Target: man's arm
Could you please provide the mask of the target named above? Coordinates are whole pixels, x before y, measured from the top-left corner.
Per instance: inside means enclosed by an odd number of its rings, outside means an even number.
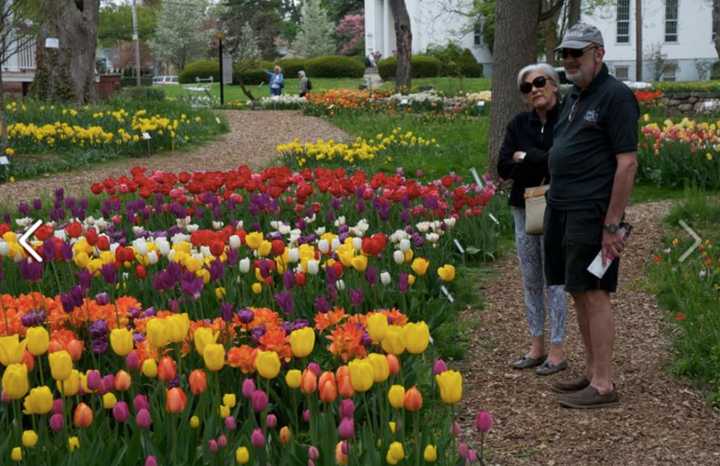
[[[636,152],[621,153],[617,155],[617,165],[610,202],[605,220],[605,224],[619,224],[629,200],[633,187],[638,164]],[[611,259],[615,257],[619,257],[624,246],[623,238],[618,234],[611,234],[604,230],[602,243],[603,247],[603,259]]]

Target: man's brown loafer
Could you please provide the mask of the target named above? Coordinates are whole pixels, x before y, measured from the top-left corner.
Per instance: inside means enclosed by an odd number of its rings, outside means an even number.
[[[551,390],[556,393],[563,394],[576,392],[585,388],[590,385],[590,380],[586,376],[582,376],[575,380],[567,382],[561,382],[563,381],[556,382],[551,385]]]
[[[589,385],[587,387],[579,391],[558,396],[559,403],[564,407],[578,409],[591,409],[613,407],[619,405],[619,398],[616,390],[614,389],[610,392],[606,394],[600,394],[593,386]]]
[[[546,359],[547,355],[543,355],[537,358],[532,358],[527,355],[525,355],[515,361],[511,364],[513,368],[518,369],[527,369],[536,367],[541,365]]]

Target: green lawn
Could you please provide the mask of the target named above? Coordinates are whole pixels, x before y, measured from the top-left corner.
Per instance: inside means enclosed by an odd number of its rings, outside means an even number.
[[[466,78],[461,80],[456,78],[439,77],[437,78],[420,78],[412,81],[413,90],[418,90],[423,87],[431,86],[449,95],[455,95],[461,92],[477,92],[490,89],[490,80],[483,78]],[[358,89],[364,83],[363,79],[312,78],[313,91],[321,91],[340,88]],[[233,101],[245,102],[248,100],[238,85],[224,85],[225,103]],[[176,98],[189,95],[182,85],[164,85],[159,87],[165,91],[166,96]],[[269,96],[269,88],[266,84],[246,86],[247,88],[256,98]],[[299,84],[298,79],[285,79],[285,94],[297,95]],[[218,99],[220,95],[220,83],[213,83],[211,93]],[[394,91],[394,82],[385,82],[380,89],[388,91]]]

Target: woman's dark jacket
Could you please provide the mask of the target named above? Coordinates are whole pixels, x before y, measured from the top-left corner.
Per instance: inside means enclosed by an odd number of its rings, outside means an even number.
[[[547,114],[547,120],[544,126],[535,111],[519,113],[508,124],[500,151],[498,162],[498,175],[504,179],[512,179],[513,183],[509,201],[510,206],[525,208],[524,193],[525,188],[538,186],[544,183],[549,183],[548,152],[553,143],[553,129],[558,117],[560,106],[558,102]],[[526,157],[520,162],[513,161],[513,154],[517,151],[526,152]]]

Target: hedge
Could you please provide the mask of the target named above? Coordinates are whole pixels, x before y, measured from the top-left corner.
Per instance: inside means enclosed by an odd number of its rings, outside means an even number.
[[[688,92],[711,93],[720,92],[720,80],[712,80],[708,81],[688,81],[684,82],[662,81],[653,83],[653,89],[660,90],[666,93],[676,93],[680,92],[683,93]]]
[[[197,78],[207,79],[209,77],[213,76],[213,82],[220,82],[220,73],[218,61],[210,60],[200,60],[188,63],[179,75],[179,83],[195,83]]]
[[[365,69],[364,65],[352,58],[344,56],[322,56],[305,61],[305,70],[310,78],[362,78],[364,74]]]
[[[411,57],[411,78],[418,78],[437,77],[440,73],[442,65],[440,61],[436,58],[422,55],[416,55]],[[395,77],[397,62],[395,57],[390,57],[381,60],[378,64],[378,72],[383,80],[391,79]]]
[[[299,71],[305,69],[306,60],[301,58],[287,58],[281,60],[277,63],[282,69],[285,78],[293,78],[297,77]]]
[[[266,70],[271,70],[273,67],[273,63],[266,61],[254,61],[256,62],[238,63],[233,66],[233,84],[239,84],[240,78],[242,76],[243,83],[247,85],[255,85],[267,82]],[[287,72],[284,76],[288,77]]]

